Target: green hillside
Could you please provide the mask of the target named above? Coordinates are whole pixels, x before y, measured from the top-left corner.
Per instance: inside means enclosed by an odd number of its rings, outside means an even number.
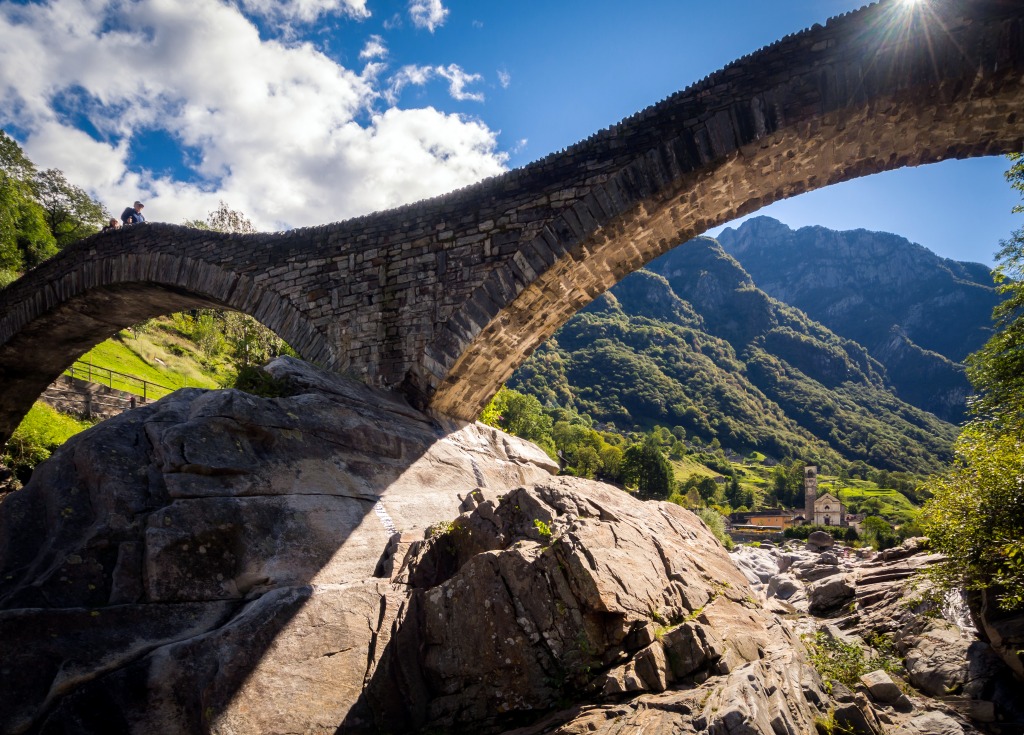
[[[122,330],[115,337],[96,346],[80,358],[80,363],[88,363],[99,368],[133,376],[168,389],[164,393],[183,387],[218,388],[233,378],[233,372],[226,361],[205,356],[197,345],[176,328],[174,318],[168,317],[150,321],[144,330]],[[141,386],[135,381],[118,379],[115,375],[113,387],[141,395]]]
[[[743,455],[756,450],[777,459],[793,458],[831,467],[860,461],[878,469],[924,473],[939,469],[949,458],[956,427],[898,399],[886,381],[884,368],[857,343],[841,338],[800,312],[759,291],[744,270],[711,239],[701,238],[678,248],[625,279],[568,322],[513,375],[508,387],[536,396],[543,405],[560,405],[591,416],[600,425],[627,431],[646,431],[655,426],[676,427],[705,443],[713,440]]]

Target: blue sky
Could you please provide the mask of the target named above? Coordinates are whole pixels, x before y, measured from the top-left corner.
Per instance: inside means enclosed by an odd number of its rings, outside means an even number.
[[[660,0],[568,0],[503,3],[462,0],[234,0],[51,0],[44,2],[0,1],[0,124],[17,138],[37,165],[59,167],[115,212],[136,198],[146,200],[149,219],[174,222],[204,216],[222,199],[247,214],[264,230],[331,222],[438,194],[526,163],[567,146],[691,84],[742,55],[862,3],[843,0],[720,0],[708,3]],[[759,211],[795,227],[817,224],[838,229],[864,228],[896,232],[947,257],[990,262],[999,240],[1021,224],[1009,211],[1018,199],[1002,178],[1004,159],[975,159],[882,174],[803,195]]]

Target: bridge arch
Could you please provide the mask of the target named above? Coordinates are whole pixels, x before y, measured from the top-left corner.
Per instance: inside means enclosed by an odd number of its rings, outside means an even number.
[[[865,34],[825,40],[812,29],[813,49],[849,41],[845,64],[816,62],[773,85],[744,90],[718,111],[702,116],[677,109],[673,118],[693,121],[589,191],[547,224],[540,234],[489,275],[448,323],[425,357],[432,409],[466,419],[474,418],[502,384],[533,351],[576,312],[627,275],[676,246],[712,228],[790,196],[878,172],[960,158],[1024,151],[1024,34],[1020,9],[1009,14],[1010,3],[962,3],[979,14],[922,16],[890,43],[865,44]],[[652,118],[671,106],[694,107],[706,88],[727,85],[726,80],[713,78],[649,111]],[[872,7],[876,30],[889,13],[911,12],[894,2]],[[769,48],[746,59],[755,64],[775,55]],[[987,30],[976,27],[980,19],[994,23]],[[716,74],[726,77],[736,64]]]
[[[40,267],[53,272],[41,288],[20,289],[16,283],[2,294],[9,306],[0,321],[0,372],[5,378],[5,388],[0,394],[0,427],[9,435],[32,406],[33,402],[75,359],[124,328],[151,318],[189,309],[207,307],[236,310],[251,315],[284,339],[302,356],[337,369],[340,365],[320,332],[309,324],[304,313],[278,294],[253,282],[251,278],[209,262],[178,254],[163,252],[140,252],[93,258],[90,251],[74,246]]]

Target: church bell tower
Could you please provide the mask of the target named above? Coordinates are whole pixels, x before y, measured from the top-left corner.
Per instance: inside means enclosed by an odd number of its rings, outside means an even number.
[[[817,497],[817,466],[806,466],[804,469],[805,511],[804,515],[806,524],[814,524],[815,520],[814,516],[815,504]]]

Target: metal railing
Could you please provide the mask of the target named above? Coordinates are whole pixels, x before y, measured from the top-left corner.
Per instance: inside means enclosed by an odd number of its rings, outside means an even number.
[[[157,399],[171,393],[174,389],[154,383],[138,377],[101,367],[79,360],[63,372],[71,377],[107,386],[112,389],[119,390],[141,396],[144,400]]]

